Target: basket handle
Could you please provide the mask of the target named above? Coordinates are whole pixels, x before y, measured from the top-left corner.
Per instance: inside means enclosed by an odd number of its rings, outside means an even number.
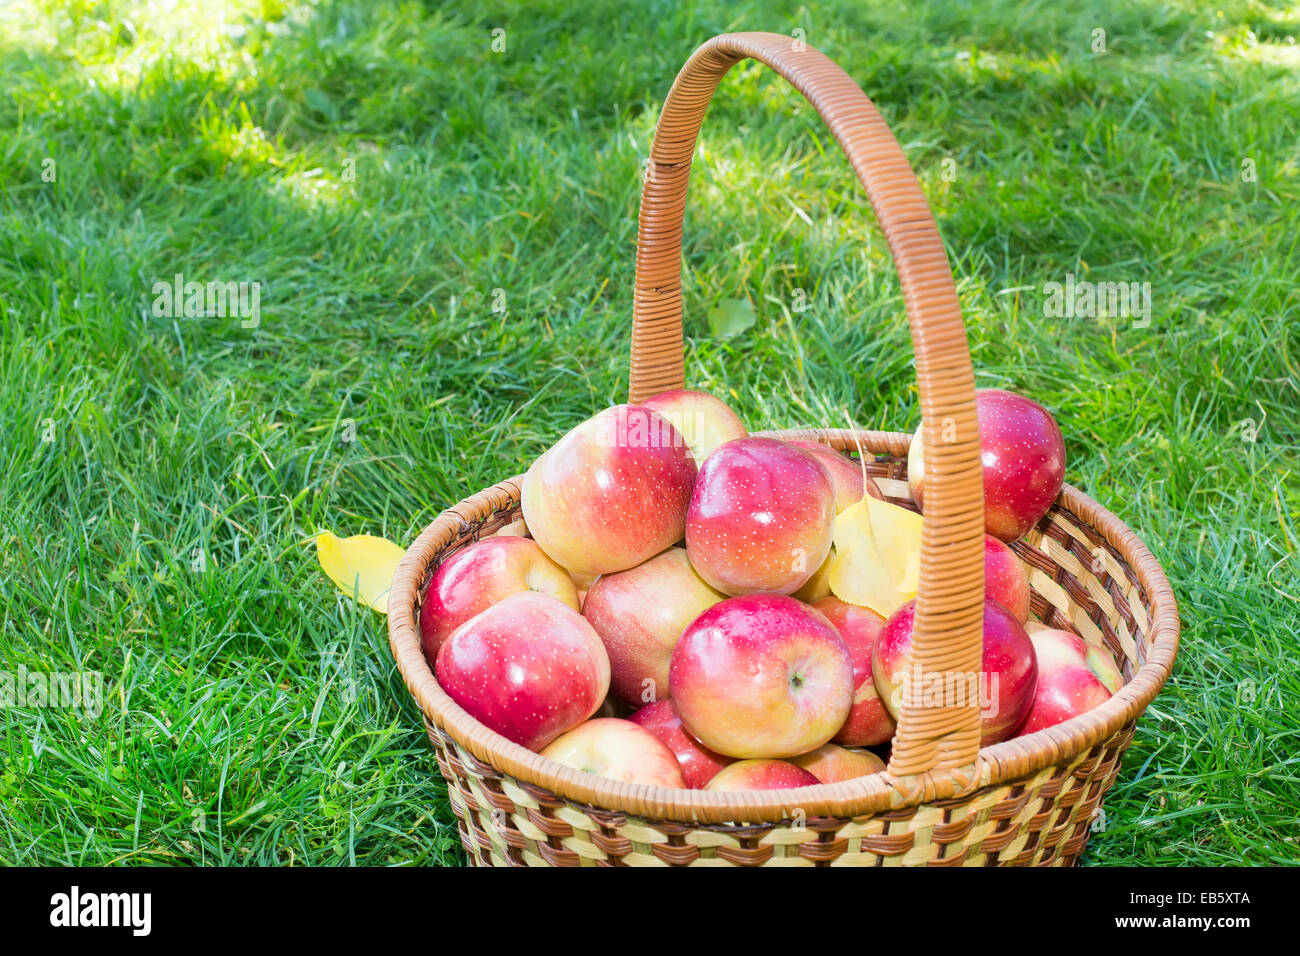
[[[714,90],[731,67],[746,57],[762,62],[790,82],[816,109],[849,159],[866,192],[886,238],[901,281],[915,355],[923,420],[927,481],[920,578],[913,643],[913,665],[930,674],[978,675],[982,658],[983,584],[983,495],[973,371],[960,307],[946,252],[922,190],[887,123],[854,81],[825,55],[788,36],[765,33],[719,34],[698,48],[675,79],[659,119],[640,204],[629,400],[635,403],[660,392],[684,387],[681,276],[682,228],[691,163],[699,130]],[[946,698],[939,707],[922,695],[902,708],[889,766],[891,777],[911,779],[910,788],[941,794],[973,786],[981,730],[977,701],[961,706]]]

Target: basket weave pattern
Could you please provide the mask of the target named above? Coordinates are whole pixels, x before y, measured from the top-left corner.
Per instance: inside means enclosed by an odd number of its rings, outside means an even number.
[[[577,802],[496,769],[426,719],[426,726],[469,859],[480,866],[573,866],[594,865],[709,866],[1072,865],[1084,850],[1105,794],[1113,784],[1134,729],[1132,720],[1065,762],[1050,763],[1020,777],[981,788],[966,796],[850,817],[805,815],[796,806],[780,821],[704,824],[637,816]],[[1032,614],[1048,625],[1071,628],[1091,644],[1104,645],[1117,655],[1127,679],[1137,672],[1152,649],[1150,594],[1116,547],[1070,510],[1068,499],[1083,497],[1069,488],[1047,516],[1014,549],[1031,568]],[[514,478],[446,515],[445,541],[423,577],[422,586],[438,562],[468,543],[491,535],[518,516],[518,482]],[[906,480],[906,459],[887,452],[907,445],[910,435],[862,432],[850,441],[841,433],[789,432],[790,437],[826,436],[837,446],[885,453],[866,467],[890,502],[914,508]]]
[[[693,826],[667,821],[645,820],[566,801],[545,789],[517,781],[474,758],[432,725],[428,725],[466,852],[475,864],[486,866],[725,866],[1072,865],[1083,851],[1103,797],[1115,780],[1121,757],[1132,736],[1131,724],[1105,745],[1092,749],[1065,766],[1050,766],[1013,784],[983,788],[972,796],[856,818],[816,817],[786,824]]]

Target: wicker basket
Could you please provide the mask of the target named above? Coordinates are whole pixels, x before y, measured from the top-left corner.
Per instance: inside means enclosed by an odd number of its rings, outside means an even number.
[[[626,784],[569,769],[514,744],[475,721],[442,691],[422,653],[416,622],[422,592],[432,570],[457,548],[492,533],[519,515],[519,478],[475,494],[444,513],[417,538],[396,572],[389,604],[390,641],[399,669],[422,710],[470,861],[483,865],[1057,865],[1074,863],[1082,851],[1138,718],[1168,678],[1177,649],[1180,622],[1167,578],[1148,550],[1113,514],[1067,485],[1050,512],[1014,549],[1030,565],[1033,616],[1110,648],[1121,662],[1127,684],[1104,705],[1063,724],[981,749],[977,707],[904,707],[886,772],[845,782],[779,791],[692,792]],[[946,251],[919,185],[883,118],[852,80],[824,55],[782,35],[745,33],[716,36],[695,52],[674,83],[660,118],[640,209],[630,389],[631,402],[683,385],[680,270],[682,225],[692,153],[709,100],[724,74],[741,59],[754,58],[786,78],[814,105],[848,156],[880,221],[901,278],[916,357],[927,463],[926,507],[913,662],[931,671],[979,672],[983,597],[983,501],[972,365]],[[868,469],[891,501],[912,507],[906,479],[907,434],[828,429],[770,433],[826,441],[839,449],[868,452]]]

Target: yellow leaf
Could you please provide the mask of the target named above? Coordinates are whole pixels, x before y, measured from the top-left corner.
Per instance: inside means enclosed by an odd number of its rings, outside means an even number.
[[[342,540],[326,530],[316,537],[318,560],[323,570],[343,593],[356,599],[381,614],[387,614],[387,600],[396,568],[404,554],[404,550],[386,539],[369,535],[357,535]]]
[[[835,558],[830,570],[829,581],[831,591],[843,601],[868,608],[886,617],[915,596],[919,580],[922,520],[919,514],[888,502],[866,496],[835,517],[833,536]]]

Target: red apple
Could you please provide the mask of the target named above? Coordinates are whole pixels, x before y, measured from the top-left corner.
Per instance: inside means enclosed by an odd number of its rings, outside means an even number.
[[[985,598],[999,601],[1022,625],[1029,619],[1031,591],[1025,566],[1008,545],[991,535],[985,535]]]
[[[670,422],[683,436],[695,461],[700,464],[718,447],[726,442],[747,436],[747,431],[742,421],[727,404],[710,394],[692,390],[675,390],[658,394],[642,403],[644,407],[652,409]]]
[[[810,772],[822,783],[833,783],[881,772],[885,769],[885,764],[877,755],[865,750],[851,750],[832,744],[825,744],[812,752],[792,758],[790,762]]]
[[[776,759],[749,759],[736,762],[724,768],[702,788],[711,791],[752,790],[769,790],[788,789],[819,784],[818,778],[810,772],[792,763]]]
[[[986,531],[1005,542],[1012,542],[1022,537],[1045,515],[1060,492],[1063,483],[1066,457],[1062,434],[1051,414],[1041,405],[1025,397],[1001,389],[979,389],[976,393],[977,414],[980,430]],[[918,427],[911,444],[908,459],[908,477],[912,496],[923,510],[924,470],[922,428]]]
[[[542,755],[578,770],[626,783],[685,789],[682,772],[672,751],[662,742],[644,728],[628,720],[613,718],[596,718],[588,721],[558,737],[542,751]]]
[[[602,706],[610,684],[609,658],[595,630],[576,610],[550,595],[524,591],[509,596],[463,624],[443,642],[436,659],[435,673],[441,686],[451,698],[476,719],[494,731],[529,749],[540,750],[561,734],[586,720]]]
[[[835,490],[825,469],[813,456],[785,442],[769,438],[744,438],[722,445],[703,463],[691,498],[686,525],[686,546],[690,560],[702,578],[717,590],[733,595],[759,592],[792,593],[816,573],[829,552],[835,509]]]
[[[425,655],[433,663],[443,641],[460,625],[511,594],[528,591],[550,594],[576,610],[580,607],[577,592],[567,572],[548,557],[534,541],[523,537],[502,536],[485,539],[465,546],[443,561],[431,578],[422,602],[419,623]]]
[[[827,470],[835,490],[836,500],[835,506],[837,514],[863,498],[864,492],[874,498],[883,500],[883,496],[873,479],[866,475],[861,463],[848,457],[829,445],[820,442],[792,439],[787,442],[805,451],[818,460]]]
[[[669,748],[678,760],[686,788],[700,789],[725,766],[734,761],[708,749],[685,730],[673,702],[669,698],[648,705],[633,713],[628,719],[649,731]]]
[[[715,752],[738,758],[797,756],[826,743],[842,726],[852,707],[853,667],[844,639],[822,614],[792,598],[773,594],[757,594],[727,599],[707,610],[687,629],[674,650],[670,668],[670,691],[684,726],[695,737]]]
[[[697,469],[681,435],[665,418],[642,406],[622,405],[608,408],[569,432],[532,464],[523,480],[521,503],[528,530],[548,556],[583,580],[637,566],[682,539],[686,514]]]
[[[1042,628],[1030,632],[1029,636],[1036,653],[1038,665],[1038,681],[1028,714],[1016,733],[1023,735],[1061,723],[1096,707],[1108,700],[1123,683],[1122,673],[1108,650],[1089,644],[1072,632],[1058,629]]]
[[[853,746],[870,746],[884,743],[891,739],[895,730],[895,721],[877,692],[872,674],[872,655],[876,641],[886,620],[871,609],[846,603],[833,596],[827,596],[812,605],[835,626],[846,643],[853,666],[854,695],[852,708],[845,722],[832,739],[837,743]]]
[[[687,627],[705,610],[723,599],[723,595],[709,587],[694,571],[683,548],[673,548],[634,568],[600,577],[589,590],[581,611],[601,637],[610,656],[612,690],[621,700],[634,707],[669,695],[669,664],[673,648]]]
[[[1023,719],[1032,701],[1038,672],[1033,645],[1023,626],[999,602],[986,600],[984,609],[982,666],[979,674],[939,673],[911,674],[915,600],[904,605],[888,619],[876,643],[873,658],[873,674],[878,691],[894,718],[898,720],[905,693],[922,706],[980,706],[982,722],[981,747],[1009,738]]]

